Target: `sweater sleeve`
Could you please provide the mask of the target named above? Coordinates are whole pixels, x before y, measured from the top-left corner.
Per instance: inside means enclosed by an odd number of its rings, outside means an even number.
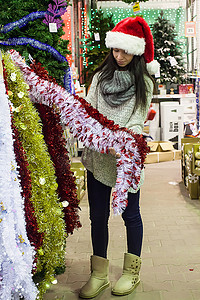
[[[92,108],[97,108],[97,97],[98,99],[97,91],[98,75],[99,74],[95,74],[92,80],[92,82],[89,88],[89,89],[88,93],[86,97],[86,101],[92,105],[94,107]]]
[[[153,90],[153,83],[151,79],[149,77],[145,76],[145,79],[147,91],[147,100],[146,107],[144,108],[138,107],[134,113],[131,116],[129,120],[126,125],[127,128],[132,130],[136,133],[142,133],[144,127],[144,123],[146,119],[149,108],[152,100]]]

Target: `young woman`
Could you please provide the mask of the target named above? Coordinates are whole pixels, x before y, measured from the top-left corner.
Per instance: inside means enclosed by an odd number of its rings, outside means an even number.
[[[153,78],[149,75],[158,71],[158,64],[154,59],[153,38],[148,24],[140,17],[133,18],[128,17],[117,24],[112,31],[108,32],[106,38],[106,46],[112,50],[101,65],[96,69],[87,97],[87,101],[102,114],[122,127],[126,127],[136,133],[142,134],[144,124],[151,101],[154,85]],[[84,149],[82,157],[82,161],[87,170],[87,183],[91,225],[91,234],[93,250],[93,254],[91,257],[91,275],[88,281],[80,291],[80,298],[91,298],[95,297],[104,289],[109,285],[108,274],[109,262],[107,258],[108,234],[108,221],[110,213],[110,201],[111,189],[115,186],[116,180],[116,159],[121,156],[112,147],[109,154],[102,154],[88,149]],[[131,293],[135,287],[139,282],[139,274],[141,263],[141,253],[143,233],[143,227],[139,205],[140,187],[143,183],[144,175],[142,172],[140,183],[137,190],[130,189],[128,196],[128,205],[122,215],[126,227],[127,237],[127,253],[124,254],[124,262],[123,273],[121,277],[112,289],[113,295],[125,295]]]

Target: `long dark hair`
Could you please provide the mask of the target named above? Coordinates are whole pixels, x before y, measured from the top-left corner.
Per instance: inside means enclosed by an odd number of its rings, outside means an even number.
[[[133,83],[135,84],[136,92],[136,101],[135,105],[134,110],[140,106],[145,109],[147,98],[147,91],[148,87],[144,79],[144,75],[148,76],[152,81],[154,85],[154,91],[155,89],[155,84],[154,80],[150,74],[148,72],[146,68],[146,64],[143,55],[141,56],[134,55],[132,61],[128,64],[126,69],[130,71],[130,74],[133,74]],[[94,75],[98,72],[100,72],[98,79],[98,86],[99,84],[101,89],[101,86],[102,82],[107,81],[112,79],[114,74],[115,70],[120,70],[120,68],[117,63],[113,55],[113,53],[112,48],[111,50],[104,60],[100,66],[96,68],[90,80],[90,82],[91,82]]]

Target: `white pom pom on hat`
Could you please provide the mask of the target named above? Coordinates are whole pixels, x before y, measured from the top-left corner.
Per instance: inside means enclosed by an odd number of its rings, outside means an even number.
[[[125,50],[127,53],[135,55],[143,55],[145,60],[147,69],[150,74],[156,74],[159,70],[159,64],[154,58],[154,50],[153,37],[149,26],[145,20],[141,17],[127,17],[119,22],[111,31],[107,32],[105,42],[107,48],[116,48]]]

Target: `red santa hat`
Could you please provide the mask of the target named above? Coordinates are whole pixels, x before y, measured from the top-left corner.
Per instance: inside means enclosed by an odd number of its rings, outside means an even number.
[[[154,58],[154,50],[153,37],[149,26],[145,20],[141,17],[127,17],[119,22],[111,31],[107,32],[105,42],[107,48],[116,48],[125,50],[127,53],[135,55],[144,55],[145,60],[147,69],[150,74],[156,74],[159,70],[159,64]]]

